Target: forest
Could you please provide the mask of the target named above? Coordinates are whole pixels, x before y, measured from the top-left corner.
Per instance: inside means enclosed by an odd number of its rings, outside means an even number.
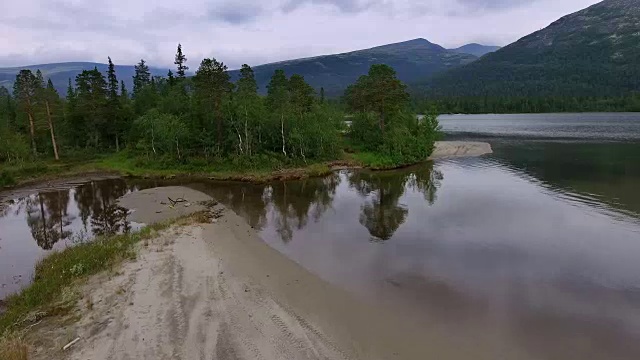
[[[640,93],[630,93],[625,96],[579,97],[563,97],[559,96],[539,97],[511,97],[507,96],[497,97],[430,97],[414,96],[413,101],[413,107],[419,113],[426,113],[434,111],[443,114],[485,114],[489,113],[498,114],[529,113],[593,112],[640,112]]]
[[[99,160],[105,170],[112,168],[188,171],[227,171],[239,173],[254,170],[271,171],[346,159],[377,167],[392,167],[425,160],[432,151],[438,128],[436,116],[429,116],[426,121],[419,121],[410,110],[410,98],[405,85],[397,79],[395,71],[387,65],[373,65],[368,75],[363,76],[345,92],[345,107],[326,100],[323,89],[318,93],[299,75],[286,76],[284,70],[275,70],[268,85],[266,97],[260,95],[253,70],[247,65],[242,66],[238,80],[232,82],[226,65],[213,58],[202,59],[193,76],[187,76],[187,58],[179,44],[175,56],[175,70],[162,77],[152,76],[144,59],[136,65],[132,90],[127,89],[123,80],[117,78],[113,62],[108,57],[109,69],[105,75],[96,69],[84,71],[69,82],[66,94],[58,94],[52,83],[40,71],[20,70],[12,90],[0,87],[0,185],[11,185],[23,177],[50,170],[56,165]],[[351,127],[346,126],[344,109],[356,118]]]

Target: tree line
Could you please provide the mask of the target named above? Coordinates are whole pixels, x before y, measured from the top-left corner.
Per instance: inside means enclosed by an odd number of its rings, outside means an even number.
[[[226,65],[213,58],[202,59],[193,76],[187,76],[187,58],[179,44],[175,56],[175,72],[169,71],[166,76],[152,76],[145,59],[136,64],[131,91],[118,79],[113,62],[108,57],[108,69],[105,75],[96,69],[85,70],[69,81],[66,93],[63,98],[40,71],[21,70],[17,76],[12,93],[0,87],[0,162],[21,162],[45,159],[89,157],[104,153],[123,152],[140,160],[140,165],[203,164],[228,160],[239,165],[271,165],[275,167],[341,158],[346,141],[353,141],[367,150],[389,156],[397,163],[426,159],[432,147],[434,123],[426,127],[409,113],[410,99],[405,86],[396,77],[393,69],[385,65],[374,65],[369,73],[348,89],[345,95],[347,107],[358,119],[350,129],[346,128],[343,108],[325,100],[324,91],[319,94],[299,75],[287,76],[283,70],[276,70],[268,84],[266,96],[260,96],[253,69],[248,65],[242,65],[239,80],[232,82]],[[424,148],[419,151],[415,145],[418,138]]]
[[[550,113],[573,112],[640,112],[640,93],[630,93],[625,96],[603,97],[511,97],[507,96],[497,97],[431,97],[427,98],[417,97],[413,99],[414,109],[419,113],[427,111],[435,111],[448,114],[481,114],[494,113],[498,114],[507,113]]]

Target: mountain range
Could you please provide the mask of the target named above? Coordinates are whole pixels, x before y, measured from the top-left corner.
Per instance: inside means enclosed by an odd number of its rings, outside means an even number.
[[[542,30],[533,33],[472,63],[435,76],[423,84],[431,95],[444,96],[598,96],[619,96],[634,91],[640,91],[640,0],[606,0],[577,12],[563,17]]]
[[[640,0],[606,0],[582,10],[565,16],[546,27],[502,48],[477,44],[470,44],[454,49],[448,49],[423,39],[418,39],[345,53],[284,61],[253,67],[261,92],[266,92],[266,87],[275,69],[283,69],[288,75],[299,74],[317,90],[324,88],[327,96],[340,96],[347,86],[366,73],[372,64],[384,63],[393,67],[402,81],[411,85],[414,92],[432,97],[542,96],[617,96],[640,90]],[[106,65],[94,63],[61,63],[27,66],[31,70],[40,69],[46,77],[50,77],[59,90],[65,90],[69,78],[73,78],[83,70],[95,67],[106,73]],[[24,67],[0,68],[0,86],[11,88],[17,72]],[[116,66],[117,75],[130,87],[134,71],[133,66]],[[153,75],[165,76],[168,69],[152,68]],[[239,75],[237,69],[229,72],[234,81]]]
[[[0,86],[4,86],[11,91],[17,74],[21,69],[28,69],[35,73],[38,69],[42,72],[45,79],[51,79],[53,83],[60,95],[64,96],[67,88],[69,79],[73,82],[76,76],[84,70],[91,70],[96,68],[103,73],[106,74],[108,68],[108,64],[88,62],[66,62],[64,63],[56,63],[32,65],[17,67],[0,68]],[[132,78],[135,72],[134,66],[124,65],[115,65],[115,69],[119,80],[123,80],[130,92],[132,89]],[[157,68],[150,67],[150,71],[153,76],[166,76],[169,69]]]
[[[449,50],[423,39],[416,39],[408,41],[340,54],[328,55],[278,62],[253,67],[261,91],[266,93],[266,86],[276,69],[284,69],[287,75],[300,74],[317,90],[324,86],[327,96],[340,96],[347,86],[356,81],[359,76],[366,74],[371,64],[384,63],[395,68],[400,79],[408,83],[431,76],[437,73],[475,61],[479,55],[493,50],[497,47],[470,44],[454,50]],[[20,67],[0,68],[0,85],[11,89],[16,74],[22,69],[41,70],[46,78],[50,78],[60,93],[64,94],[69,78],[73,79],[83,70],[97,69],[106,74],[107,64],[87,62],[75,62],[34,65]],[[131,89],[134,66],[116,65],[117,76]],[[152,75],[165,76],[169,69],[163,68],[151,68]],[[239,75],[239,71],[233,70],[229,72],[234,81]],[[465,53],[466,49],[474,53]]]

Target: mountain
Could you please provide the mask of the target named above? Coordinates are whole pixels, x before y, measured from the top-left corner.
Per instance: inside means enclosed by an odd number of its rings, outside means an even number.
[[[481,57],[489,53],[494,52],[501,48],[498,46],[491,46],[483,45],[475,43],[471,43],[454,49],[449,49],[452,51],[457,53],[470,54],[479,57]]]
[[[50,78],[61,96],[65,96],[69,78],[74,82],[76,76],[84,70],[91,70],[95,67],[106,76],[108,66],[107,64],[87,62],[67,62],[63,63],[57,63],[33,65],[18,67],[0,68],[0,86],[4,86],[11,91],[15,80],[16,75],[21,69],[30,69],[35,73],[39,68],[45,79]],[[135,72],[133,65],[115,65],[115,68],[118,80],[124,80],[129,91],[132,91],[132,78]],[[150,68],[151,74],[155,76],[166,76],[169,69],[155,68]]]
[[[487,54],[475,62],[434,77],[421,86],[431,95],[446,96],[617,96],[640,90],[640,0],[606,0],[588,8],[563,17],[546,28],[531,34],[493,53]]]
[[[477,59],[475,55],[456,53],[423,39],[415,39],[409,41],[386,45],[352,52],[279,62],[257,66],[253,68],[262,93],[266,91],[266,87],[275,70],[283,69],[288,76],[295,74],[303,75],[306,81],[317,90],[324,86],[327,96],[341,96],[346,87],[356,81],[361,75],[365,75],[372,64],[386,64],[392,66],[397,72],[399,79],[406,82],[413,82],[417,79],[429,77],[436,73],[470,63]],[[238,70],[231,73],[233,80],[239,76]]]

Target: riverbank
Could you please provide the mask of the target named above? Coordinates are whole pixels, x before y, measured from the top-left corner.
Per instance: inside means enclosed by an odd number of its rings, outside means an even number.
[[[57,296],[50,298],[48,303],[67,304],[64,310],[43,311],[38,307],[16,320],[22,330],[22,341],[31,348],[30,359],[87,359],[169,358],[176,359],[210,358],[225,359],[408,359],[432,356],[438,358],[470,358],[477,348],[458,346],[455,340],[433,328],[419,328],[395,315],[392,310],[368,304],[315,276],[262,241],[254,230],[238,215],[213,202],[208,196],[190,189],[174,187],[148,190],[123,198],[121,204],[131,206],[140,221],[152,222],[157,214],[162,214],[158,221],[167,221],[177,215],[169,206],[191,209],[186,203],[163,204],[165,198],[181,193],[190,204],[207,199],[211,216],[197,223],[193,220],[148,230],[147,235],[118,247],[130,250],[122,261],[109,263],[101,271],[87,271],[66,286],[59,288]],[[55,275],[40,273],[31,289],[42,286],[38,282]],[[77,251],[74,247],[53,257]],[[9,301],[10,313],[17,302]],[[80,267],[65,263],[71,269]],[[482,353],[472,357],[483,359]],[[74,344],[64,350],[66,344]]]
[[[225,163],[199,166],[191,165],[173,165],[166,168],[148,167],[145,162],[119,154],[91,161],[52,163],[40,163],[31,165],[6,167],[1,170],[5,180],[0,181],[0,190],[13,190],[36,184],[53,187],[66,180],[76,180],[111,177],[115,176],[128,177],[170,179],[177,178],[204,178],[212,180],[254,182],[281,181],[323,176],[340,169],[368,168],[374,170],[388,170],[404,166],[387,167],[376,164],[376,159],[363,154],[359,156],[349,153],[339,160],[282,168],[278,166],[266,166],[262,163],[262,168],[255,168],[240,166],[234,170],[234,165]],[[455,141],[436,142],[434,151],[428,160],[436,160],[445,158],[465,156],[481,156],[492,152],[491,146],[487,143]]]

